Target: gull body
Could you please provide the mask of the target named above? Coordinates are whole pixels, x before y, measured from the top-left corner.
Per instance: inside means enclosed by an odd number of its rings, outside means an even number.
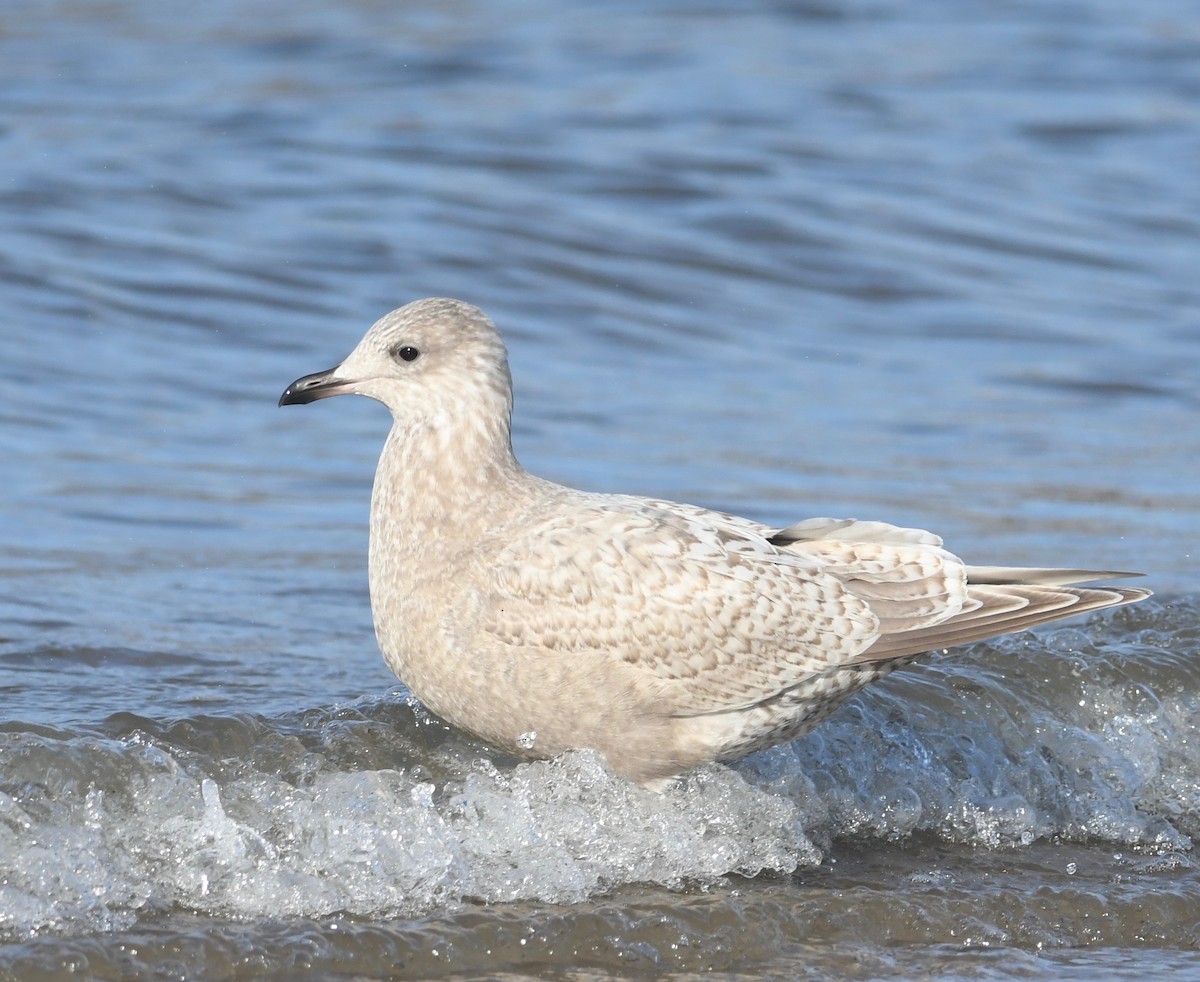
[[[297,379],[282,394],[280,406],[347,393],[365,395],[386,405],[394,418],[375,475],[370,518],[369,578],[375,633],[388,666],[432,712],[510,754],[546,758],[576,747],[598,750],[616,772],[653,787],[704,761],[729,760],[807,732],[854,692],[923,653],[1145,598],[1148,590],[1078,585],[1127,574],[1086,570],[968,567],[931,533],[877,522],[816,518],[782,529],[694,506],[642,497],[582,492],[528,474],[511,447],[512,387],[504,341],[484,312],[459,300],[439,298],[411,302],[378,320],[339,367]]]

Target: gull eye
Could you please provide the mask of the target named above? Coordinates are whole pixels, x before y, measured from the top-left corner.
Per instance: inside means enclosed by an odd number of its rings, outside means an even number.
[[[405,345],[394,349],[392,353],[396,357],[407,362],[411,362],[418,358],[420,353],[417,348],[409,345]]]

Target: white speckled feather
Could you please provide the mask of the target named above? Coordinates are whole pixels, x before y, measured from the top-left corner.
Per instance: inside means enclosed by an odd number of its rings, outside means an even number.
[[[813,560],[800,563],[758,537],[750,539],[700,516],[681,515],[654,502],[580,495],[573,503],[570,530],[563,529],[561,515],[548,517],[501,551],[482,591],[485,598],[480,629],[487,638],[514,646],[534,644],[576,658],[616,658],[666,682],[660,693],[674,716],[754,705],[807,678],[855,659],[879,637],[878,620],[865,602]]]

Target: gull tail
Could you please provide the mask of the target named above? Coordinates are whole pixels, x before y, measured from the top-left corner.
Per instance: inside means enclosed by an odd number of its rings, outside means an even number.
[[[961,612],[941,622],[912,630],[884,634],[856,659],[856,663],[880,662],[986,639],[1089,612],[1137,602],[1151,596],[1151,591],[1139,588],[1115,587],[1082,587],[1075,584],[1142,575],[1135,573],[1090,570],[989,567],[966,567],[968,603]]]

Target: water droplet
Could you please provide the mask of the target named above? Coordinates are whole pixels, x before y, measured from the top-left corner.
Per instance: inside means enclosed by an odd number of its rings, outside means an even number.
[[[517,738],[516,742],[518,747],[522,749],[529,750],[533,748],[535,744],[537,736],[537,732],[532,730],[520,734]]]

